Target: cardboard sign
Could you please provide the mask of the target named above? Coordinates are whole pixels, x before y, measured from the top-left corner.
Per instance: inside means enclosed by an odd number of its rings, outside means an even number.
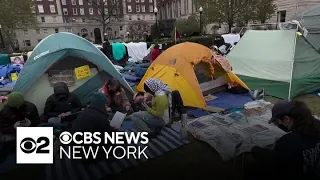
[[[17,73],[11,73],[11,81],[17,81],[18,77]]]
[[[90,67],[87,65],[83,66],[82,66],[74,69],[77,81],[78,80],[83,79],[91,76],[91,74]]]

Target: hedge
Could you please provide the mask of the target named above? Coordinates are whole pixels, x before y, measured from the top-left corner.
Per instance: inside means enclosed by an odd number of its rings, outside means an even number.
[[[212,36],[198,36],[196,37],[182,38],[176,42],[177,44],[185,42],[193,42],[201,44],[207,47],[211,47],[212,46],[214,41],[214,37]],[[174,45],[176,45],[175,44],[174,40],[166,38],[167,39],[157,39],[150,43],[155,44],[167,44],[167,47],[165,48],[168,48]]]

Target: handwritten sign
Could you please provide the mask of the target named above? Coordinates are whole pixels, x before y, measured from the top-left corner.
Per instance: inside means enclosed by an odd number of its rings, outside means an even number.
[[[11,81],[17,81],[18,77],[17,73],[11,73]]]
[[[82,66],[74,69],[77,81],[78,80],[83,79],[91,76],[91,74],[90,67],[87,65],[83,66]]]

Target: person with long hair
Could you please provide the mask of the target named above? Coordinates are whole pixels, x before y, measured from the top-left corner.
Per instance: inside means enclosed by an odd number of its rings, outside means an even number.
[[[145,107],[146,111],[140,111],[132,114],[131,116],[135,129],[140,132],[144,131],[149,133],[150,137],[154,137],[161,132],[162,127],[170,123],[169,108],[170,95],[171,93],[170,88],[159,79],[154,78],[150,78],[145,81],[144,86],[145,91],[153,96],[152,101],[152,107],[149,106],[144,102],[141,104]]]
[[[259,165],[249,174],[256,180],[258,175],[259,179],[268,178],[282,178],[289,179],[293,178],[300,179],[314,179],[319,178],[320,154],[320,121],[313,116],[311,111],[306,104],[300,101],[281,101],[274,105],[272,109],[272,117],[269,123],[274,123],[282,129],[289,132],[276,141],[274,148],[272,151],[257,146],[252,148],[252,155]]]
[[[120,82],[116,79],[110,79],[99,91],[109,98],[107,111],[112,113],[116,113],[117,111],[128,114],[131,114],[133,111],[131,107],[131,104],[127,96],[125,91],[121,86]]]

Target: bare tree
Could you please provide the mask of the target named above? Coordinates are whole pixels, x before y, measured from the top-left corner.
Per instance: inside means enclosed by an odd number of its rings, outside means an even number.
[[[122,1],[124,0],[86,0],[90,6],[90,3],[94,9],[96,9],[99,15],[97,16],[89,16],[88,18],[92,20],[94,20],[102,24],[103,30],[102,29],[103,36],[106,32],[106,28],[109,23],[110,23],[112,18],[118,20],[123,17],[123,12]]]
[[[132,39],[142,39],[142,38],[145,34],[150,28],[148,23],[145,21],[133,21],[133,22],[129,24],[128,29],[129,35],[130,35]]]

